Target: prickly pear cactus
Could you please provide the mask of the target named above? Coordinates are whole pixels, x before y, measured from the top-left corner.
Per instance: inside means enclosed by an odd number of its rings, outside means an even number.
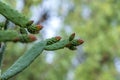
[[[75,50],[77,49],[76,47],[82,44],[84,41],[80,39],[74,39],[75,37],[75,33],[71,34],[67,39],[61,40],[61,38],[60,36],[52,37],[52,38],[41,41],[33,45],[33,47],[24,53],[19,59],[15,61],[13,65],[9,67],[6,71],[1,74],[1,69],[2,59],[4,51],[5,45],[7,45],[6,41],[7,42],[14,42],[14,43],[18,42],[25,43],[29,43],[34,41],[38,39],[32,34],[36,34],[37,33],[44,27],[41,25],[37,25],[33,24],[34,21],[27,18],[22,14],[12,8],[8,5],[0,1],[0,14],[4,16],[7,20],[11,21],[15,24],[19,26],[19,32],[14,30],[10,30],[6,28],[6,24],[8,23],[0,23],[0,48],[4,47],[2,51],[0,51],[0,79],[3,80],[7,80],[12,77],[21,72],[31,64],[44,50],[49,51],[57,50],[60,49],[67,48],[71,50]],[[4,45],[1,44],[4,43]],[[32,33],[31,35],[30,33]],[[29,31],[29,34],[28,33]]]

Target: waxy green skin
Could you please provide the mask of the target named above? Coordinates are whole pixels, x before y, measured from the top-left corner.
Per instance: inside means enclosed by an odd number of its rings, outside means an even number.
[[[70,45],[75,47],[81,45],[83,43],[79,44],[78,41],[78,39],[75,39],[71,41],[68,40],[70,39],[65,39],[67,40],[63,40],[53,44],[49,45],[48,44],[45,48],[45,50],[50,51],[61,49],[66,48],[64,47],[68,48],[70,48],[66,46],[69,44],[72,44]],[[71,50],[72,50],[72,49],[71,48]]]
[[[58,40],[57,37],[53,37],[49,39],[46,39],[47,43],[47,45],[50,45],[56,43],[60,41],[61,37],[60,36]]]
[[[9,68],[0,76],[1,80],[7,80],[12,77],[21,72],[31,64],[43,51],[44,50],[51,51],[61,49],[65,47],[71,49],[71,50],[75,50],[76,48],[76,46],[80,45],[83,43],[78,43],[78,40],[74,39],[75,35],[74,33],[72,34],[71,34],[69,38],[65,40],[59,41],[59,39],[57,38],[52,38],[42,41],[39,42],[33,45],[33,47],[27,51],[17,60],[16,60],[14,64]],[[24,42],[26,43],[32,41],[28,39],[31,37],[29,36],[28,36],[25,30],[26,27],[27,29],[30,33],[38,33],[40,29],[35,25],[31,23],[33,23],[33,21],[31,21],[27,18],[15,10],[11,8],[11,7],[0,1],[0,14],[1,14],[7,18],[7,19],[11,21],[17,25],[21,27],[21,33],[23,34],[19,34],[17,31],[13,30],[2,30],[3,26],[4,27],[2,23],[0,26],[0,42],[9,42],[7,41],[14,42],[18,42],[16,41]],[[32,38],[33,40],[33,37]]]
[[[75,39],[74,39],[70,41],[69,40],[69,39],[64,40],[60,41],[58,40],[54,40],[57,38],[54,37],[49,39],[48,39],[44,41],[41,41],[33,45],[33,47],[20,57],[11,67],[2,74],[1,79],[2,80],[6,80],[21,72],[22,71],[30,65],[42,52],[44,50],[51,51],[61,49],[65,47],[67,46],[65,45],[72,44],[73,46],[73,43],[75,47],[76,46],[81,45],[77,43],[79,41]]]
[[[42,51],[46,48],[47,44],[47,42],[48,42],[53,39],[53,38],[48,40],[37,42],[39,43],[34,44],[34,46],[19,58],[11,67],[2,74],[1,78],[2,80],[6,80],[19,73],[29,66],[40,54],[41,52],[42,54]],[[67,40],[65,43],[63,42],[65,41],[60,41],[62,42],[58,43],[58,46],[51,47],[56,49],[55,50],[62,48],[63,46],[69,43],[68,42]],[[60,43],[63,43],[65,44],[61,46],[60,47]],[[53,49],[48,49],[51,50]]]
[[[38,42],[37,44],[34,44],[34,46],[26,52],[24,52],[26,53],[22,55],[11,67],[2,74],[1,79],[2,80],[6,80],[21,72],[22,71],[30,65],[43,51],[45,47],[47,42],[45,41],[40,41],[42,42]]]
[[[0,42],[6,42],[10,41],[15,42],[16,37],[17,38],[18,38],[22,39],[18,42],[30,42],[27,35],[25,34],[21,35],[17,32],[13,30],[4,30],[6,31],[0,30]],[[68,39],[60,41],[55,38],[57,37],[54,37],[46,40],[47,42],[47,47],[46,45],[45,50],[52,51],[50,50],[55,50],[64,48],[67,44],[71,43],[72,45],[77,46],[80,44],[77,45],[77,40],[72,39],[71,41]],[[11,35],[8,35],[9,34]]]
[[[22,43],[32,42],[32,41],[29,37],[29,35],[25,34],[19,34],[17,31],[13,30],[0,30],[0,42],[11,42],[9,41],[14,42],[24,42]],[[33,39],[33,41],[34,41],[34,40]]]
[[[27,27],[26,24],[27,24],[29,20],[24,16],[17,11],[12,9],[11,7],[0,1],[0,14],[1,14],[7,18],[9,20],[13,22],[17,25],[21,26],[22,27]]]
[[[68,40],[63,40],[61,41],[60,41],[54,44],[46,46],[45,49],[45,50],[50,51],[56,50],[64,48],[67,44],[69,44],[70,41]]]
[[[1,14],[9,20],[16,24],[17,25],[18,25],[23,28],[27,28],[29,32],[35,34],[39,32],[36,27],[36,25],[31,23],[29,26],[28,23],[31,22],[29,19],[22,14],[18,12],[18,11],[11,8],[12,7],[0,1],[0,14]]]
[[[19,37],[19,35],[16,31],[12,30],[4,30],[6,31],[0,30],[0,42],[4,42],[11,41],[18,37]]]
[[[19,34],[17,31],[13,30],[0,30],[0,42],[9,42],[7,41],[11,42],[9,41],[15,42],[15,39],[19,38],[18,39],[20,38],[21,40],[18,42],[30,42],[29,39],[28,35],[26,33],[22,34]],[[45,40],[47,41],[47,45],[50,45],[59,41],[60,39],[59,37],[59,39],[56,37],[52,37],[52,38]],[[9,34],[11,35],[8,35]]]
[[[20,28],[20,33],[23,34],[28,34],[25,28]]]
[[[71,42],[68,40],[63,40],[58,42],[54,44],[48,45],[47,47],[47,43],[51,42],[52,39],[54,41],[54,38],[52,38],[50,39],[48,39],[44,41],[39,42],[35,44],[34,45],[34,46],[19,58],[7,71],[4,71],[6,72],[2,74],[1,78],[2,80],[6,80],[17,74],[22,71],[30,65],[40,54],[40,52],[41,54],[43,50],[57,50],[63,48],[68,44]]]

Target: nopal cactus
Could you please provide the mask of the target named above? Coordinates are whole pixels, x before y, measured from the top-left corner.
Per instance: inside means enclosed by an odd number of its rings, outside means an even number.
[[[3,80],[7,80],[12,77],[21,72],[31,64],[44,50],[51,51],[60,49],[67,48],[71,50],[76,50],[76,46],[77,46],[81,45],[84,41],[80,39],[74,39],[75,37],[75,33],[74,33],[70,35],[67,39],[63,40],[62,41],[60,36],[53,37],[49,39],[44,40],[36,43],[37,44],[34,44],[32,48],[25,52],[19,59],[15,61],[13,65],[8,68],[2,75],[1,72],[0,72],[0,79]],[[26,43],[30,42],[28,43],[35,41],[37,39],[33,34],[35,34],[39,32],[43,27],[42,25],[37,25],[33,24],[34,21],[27,18],[22,14],[17,11],[1,1],[0,2],[0,14],[2,15],[8,20],[12,22],[20,27],[20,31],[19,32],[14,30],[4,29],[5,25],[6,24],[0,23],[0,48],[2,47],[1,43],[10,42],[15,42],[13,43],[19,42]],[[1,66],[2,62],[3,52],[1,52],[0,59],[1,57],[0,61],[1,65],[0,63],[0,71],[1,71]],[[28,34],[27,32],[28,30],[29,33],[33,33],[32,34]],[[25,30],[27,29],[27,31]]]

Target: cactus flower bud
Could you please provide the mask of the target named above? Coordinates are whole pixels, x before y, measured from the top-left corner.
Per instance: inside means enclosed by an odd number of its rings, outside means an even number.
[[[57,41],[61,40],[61,37],[59,36],[57,36],[55,37]]]
[[[54,37],[49,39],[47,39],[47,45],[50,45],[55,43],[61,40],[61,37],[59,36]]]
[[[44,27],[41,25],[36,25],[37,32],[38,31],[40,30]]]
[[[74,38],[75,37],[75,33],[72,33],[69,38],[69,41],[72,41]]]
[[[77,41],[79,45],[84,43],[84,41],[80,39],[77,40],[79,41]]]
[[[32,34],[28,35],[28,36],[31,42],[37,40],[37,38],[33,35]]]

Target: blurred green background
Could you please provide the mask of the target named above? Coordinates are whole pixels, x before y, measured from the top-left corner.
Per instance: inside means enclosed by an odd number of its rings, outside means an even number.
[[[12,6],[13,8],[17,10],[31,19],[35,21],[35,24],[40,24],[44,25],[44,29],[37,35],[40,40],[48,38],[53,36],[60,35],[64,38],[74,32],[76,33],[77,38],[81,38],[85,41],[83,45],[79,46],[77,50],[75,51],[71,51],[65,48],[65,49],[58,50],[53,52],[54,51],[44,51],[42,55],[41,55],[25,70],[10,80],[120,80],[120,47],[120,40],[119,42],[120,36],[120,0],[1,0]],[[21,55],[28,49],[32,46],[33,43],[29,44],[15,43],[8,42],[7,45],[4,57],[3,67],[2,65],[3,71],[4,71]],[[11,27],[12,23],[10,23],[9,29],[17,29],[17,27]],[[1,22],[5,20],[4,19],[1,15]]]

